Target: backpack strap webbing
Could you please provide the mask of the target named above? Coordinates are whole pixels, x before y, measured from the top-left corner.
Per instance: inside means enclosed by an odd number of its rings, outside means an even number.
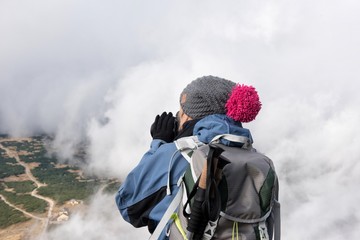
[[[236,135],[230,134],[220,134],[222,135],[218,135],[213,138],[210,143],[217,143],[221,140],[219,139],[224,139],[230,141],[230,142],[243,143],[242,148],[247,149],[251,149],[252,147],[252,143],[250,138],[243,136]]]
[[[179,189],[173,200],[170,204],[166,211],[161,219],[152,235],[150,236],[149,240],[157,240],[160,236],[166,225],[171,218],[173,214],[176,210],[180,203],[182,199],[183,193],[183,185],[182,180],[179,184]]]
[[[184,184],[183,182],[184,176],[181,176],[178,181],[179,190],[172,201],[161,219],[152,235],[150,236],[149,240],[157,240],[161,234],[164,229],[166,225],[181,202],[183,198]],[[191,163],[191,156],[194,150],[204,143],[200,142],[196,136],[187,137],[181,138],[175,141],[174,142],[178,150],[187,161]],[[191,174],[192,172],[190,169],[186,174]]]
[[[280,240],[281,238],[281,217],[280,204],[278,200],[279,198],[279,182],[277,177],[275,185],[277,190],[276,189],[275,195],[275,199],[273,207],[273,214],[274,220],[273,218],[274,224],[274,240]]]
[[[274,213],[274,240],[280,240],[281,238],[281,222],[280,207],[280,203],[277,201],[275,201],[273,209]]]

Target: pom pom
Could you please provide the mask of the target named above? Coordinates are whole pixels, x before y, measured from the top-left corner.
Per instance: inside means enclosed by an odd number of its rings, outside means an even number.
[[[236,121],[243,122],[249,122],[255,119],[257,115],[261,108],[261,103],[258,96],[257,92],[254,87],[250,86],[243,85],[237,84],[233,89],[227,102],[225,106],[226,107],[227,115],[228,116]]]

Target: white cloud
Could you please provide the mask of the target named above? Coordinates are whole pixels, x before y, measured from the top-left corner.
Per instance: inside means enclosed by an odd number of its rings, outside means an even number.
[[[342,239],[358,236],[360,227],[360,212],[354,207],[360,196],[356,191],[359,180],[358,148],[359,136],[359,81],[360,33],[358,29],[360,3],[352,0],[340,1],[230,1],[225,4],[215,1],[148,2],[140,1],[49,1],[38,0],[34,2],[0,1],[0,30],[2,34],[0,49],[0,131],[20,135],[44,132],[56,135],[55,145],[66,150],[64,156],[71,154],[73,147],[86,136],[91,143],[89,168],[96,173],[124,178],[146,150],[150,142],[149,128],[156,114],[166,111],[177,111],[178,95],[186,84],[197,77],[210,74],[253,85],[257,88],[264,107],[255,122],[246,125],[252,130],[256,147],[274,160],[281,179],[281,193],[283,208],[283,239]],[[77,216],[74,221],[88,221]]]
[[[94,196],[92,201],[86,210],[86,212],[78,212],[71,215],[69,221],[55,228],[40,238],[45,240],[57,240],[66,239],[70,240],[83,239],[93,240],[102,239],[111,240],[122,239],[126,240],[129,239],[147,239],[150,235],[146,229],[134,229],[129,232],[129,225],[121,217],[116,208],[114,197],[110,195],[104,195],[99,193]]]

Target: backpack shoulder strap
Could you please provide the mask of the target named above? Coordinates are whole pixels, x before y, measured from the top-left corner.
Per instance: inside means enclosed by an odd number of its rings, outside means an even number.
[[[153,233],[150,237],[149,240],[157,240],[160,236],[166,225],[171,218],[172,214],[174,213],[181,202],[183,194],[183,185],[182,181],[179,181],[178,186],[179,184],[179,189],[174,198],[167,209],[164,214]]]
[[[229,134],[220,134],[222,135],[218,135],[213,138],[210,143],[216,143],[220,142],[220,139],[224,139],[230,141],[230,142],[243,143],[242,148],[248,149],[252,149],[252,143],[250,138],[244,136]]]
[[[191,160],[192,153],[198,148],[205,144],[200,141],[199,140],[197,136],[190,136],[188,137],[184,137],[179,139],[175,141],[174,142],[177,148],[188,162],[192,161]]]
[[[277,190],[275,194],[274,204],[273,208],[272,212],[273,211],[274,231],[274,240],[280,240],[281,238],[281,208],[279,200],[278,202],[279,196],[279,183],[277,178],[276,182],[275,187],[276,185]]]
[[[149,240],[157,240],[160,236],[166,225],[171,218],[171,217],[176,210],[180,204],[183,198],[184,187],[183,180],[184,176],[181,176],[178,182],[179,189],[157,226],[155,230],[151,236],[150,236]],[[198,148],[204,144],[198,140],[198,136],[191,136],[187,137],[181,138],[175,141],[174,142],[178,150],[187,161],[191,164],[191,157],[193,152]]]
[[[274,212],[274,240],[280,240],[281,238],[281,222],[280,207],[280,203],[277,201],[275,201],[273,210]]]
[[[194,183],[196,181],[198,177],[195,172],[193,163],[191,160],[194,151],[202,146],[207,145],[199,140],[197,136],[189,136],[191,137],[187,137],[181,138],[179,139],[174,142],[177,148],[185,159],[189,162],[190,166],[189,171],[187,171],[185,176],[187,179],[187,181],[190,180]]]

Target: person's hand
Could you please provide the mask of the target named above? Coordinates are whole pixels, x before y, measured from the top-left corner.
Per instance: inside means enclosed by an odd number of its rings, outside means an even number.
[[[171,112],[167,113],[163,112],[161,116],[157,115],[153,124],[152,124],[150,132],[153,139],[160,139],[165,141],[166,142],[171,142],[174,140],[175,136],[174,125],[175,127],[175,118]]]

